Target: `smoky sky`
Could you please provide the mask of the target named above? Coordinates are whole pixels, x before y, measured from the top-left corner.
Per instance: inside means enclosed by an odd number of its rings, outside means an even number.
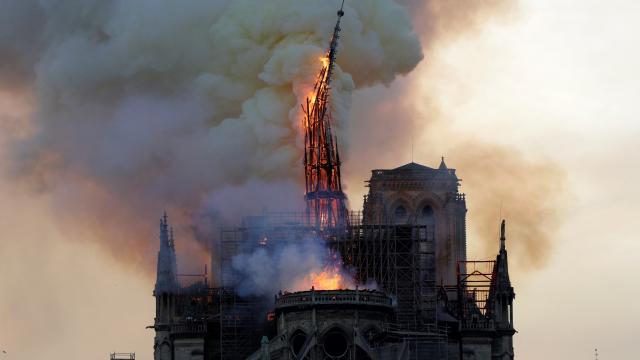
[[[89,227],[106,249],[123,258],[152,265],[156,246],[155,219],[166,209],[177,231],[179,249],[193,253],[201,252],[215,235],[215,227],[232,214],[261,212],[265,206],[273,210],[299,208],[302,191],[300,105],[311,89],[336,20],[339,1],[159,1],[60,1],[4,1],[0,6],[0,76],[3,88],[29,92],[34,98],[32,115],[23,120],[24,131],[8,140],[9,171],[25,190],[52,194],[52,207],[65,228]],[[391,83],[397,75],[409,73],[424,56],[406,9],[389,0],[347,3],[342,24],[344,34],[332,88],[335,128],[343,147],[348,149],[351,94],[359,87]],[[228,193],[243,194],[229,201]],[[282,194],[277,199],[259,194]]]
[[[353,192],[363,194],[363,181],[371,175],[371,169],[390,168],[415,160],[436,167],[443,155],[449,166],[457,169],[462,182],[461,191],[467,193],[469,243],[473,245],[472,257],[492,258],[497,250],[500,218],[507,217],[509,245],[514,268],[535,269],[544,266],[553,252],[559,228],[566,214],[567,188],[566,173],[560,165],[551,160],[525,154],[514,146],[477,140],[472,134],[453,130],[446,108],[438,101],[438,85],[426,83],[424,79],[440,49],[482,29],[486,23],[509,21],[519,15],[515,1],[416,1],[408,0],[403,3],[412,7],[412,19],[425,51],[425,57],[418,69],[408,76],[401,77],[389,87],[375,86],[355,93],[353,104],[352,127],[360,130],[352,132],[350,153],[345,164],[345,173]],[[350,201],[359,205],[362,200],[357,198]],[[376,156],[371,156],[371,148],[376,148]],[[516,124],[522,119],[507,119]],[[497,130],[496,140],[502,136]]]
[[[151,269],[156,245],[156,218],[167,209],[178,234],[178,246],[198,263],[206,261],[200,255],[216,235],[216,228],[222,221],[234,222],[240,214],[261,212],[265,208],[284,210],[299,208],[302,192],[300,117],[299,106],[312,85],[336,19],[337,1],[203,1],[178,2],[153,0],[129,1],[19,1],[0,3],[0,87],[5,91],[27,92],[33,98],[31,115],[21,121],[23,129],[7,141],[8,169],[25,190],[51,194],[52,206],[63,228],[88,227],[105,249],[131,263]],[[429,124],[444,121],[437,116],[437,103],[426,122],[406,100],[412,96],[411,71],[424,60],[428,64],[430,51],[510,9],[510,2],[412,1],[371,0],[347,2],[333,94],[335,126],[346,161],[345,173],[367,176],[362,167],[372,162],[356,161],[376,150],[380,157],[399,164],[405,161],[407,137],[418,129],[428,132]],[[359,208],[361,199],[351,199],[352,207]]]

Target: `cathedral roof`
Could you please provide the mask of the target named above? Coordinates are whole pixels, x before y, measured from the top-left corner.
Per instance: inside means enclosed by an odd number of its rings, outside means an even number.
[[[426,166],[413,162],[412,162],[388,171],[404,171],[408,170],[421,171],[435,171],[435,169]]]
[[[393,169],[385,169],[373,170],[373,177],[378,178],[382,177],[387,178],[406,178],[410,179],[415,178],[444,178],[454,180],[458,180],[455,174],[455,169],[449,169],[441,163],[440,167],[436,169],[420,164],[413,162],[409,163]]]

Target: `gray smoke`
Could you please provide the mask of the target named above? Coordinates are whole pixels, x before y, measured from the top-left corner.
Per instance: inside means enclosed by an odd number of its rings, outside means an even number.
[[[256,181],[278,188],[283,184],[297,184],[289,193],[300,195],[301,159],[300,105],[312,85],[336,19],[336,11],[340,1],[292,0],[216,0],[173,1],[169,0],[110,1],[88,0],[8,0],[0,3],[0,88],[21,89],[34,95],[34,115],[21,125],[27,134],[10,140],[13,173],[32,188],[51,192],[62,224],[92,228],[96,238],[121,257],[123,248],[137,262],[152,263],[152,257],[139,255],[155,253],[154,219],[166,208],[172,215],[179,239],[201,234],[199,220],[213,221],[206,212],[217,193],[229,187],[246,188],[247,195]],[[421,47],[405,9],[390,0],[348,1],[345,7],[342,42],[333,86],[336,127],[342,145],[348,146],[350,93],[359,87],[391,82],[397,75],[410,72],[422,58]],[[247,202],[232,201],[214,206],[235,214],[247,207]],[[284,205],[267,198],[264,202],[248,200],[254,210],[266,206],[278,208]]]

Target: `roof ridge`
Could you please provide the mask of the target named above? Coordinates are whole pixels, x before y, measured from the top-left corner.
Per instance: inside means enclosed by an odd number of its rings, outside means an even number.
[[[390,170],[392,171],[399,170],[436,170],[432,168],[421,164],[420,164],[413,162],[411,162],[396,168]]]

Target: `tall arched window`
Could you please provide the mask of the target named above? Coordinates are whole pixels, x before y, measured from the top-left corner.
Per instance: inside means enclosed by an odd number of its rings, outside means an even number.
[[[435,225],[435,215],[433,210],[431,206],[427,205],[425,205],[422,209],[420,213],[420,224],[427,225]]]
[[[408,219],[408,213],[406,209],[403,205],[398,205],[394,210],[394,223],[397,224],[406,224]]]
[[[301,351],[302,351],[307,340],[307,336],[303,331],[299,330],[298,330],[291,336],[290,340],[291,346],[295,355],[299,355]]]

